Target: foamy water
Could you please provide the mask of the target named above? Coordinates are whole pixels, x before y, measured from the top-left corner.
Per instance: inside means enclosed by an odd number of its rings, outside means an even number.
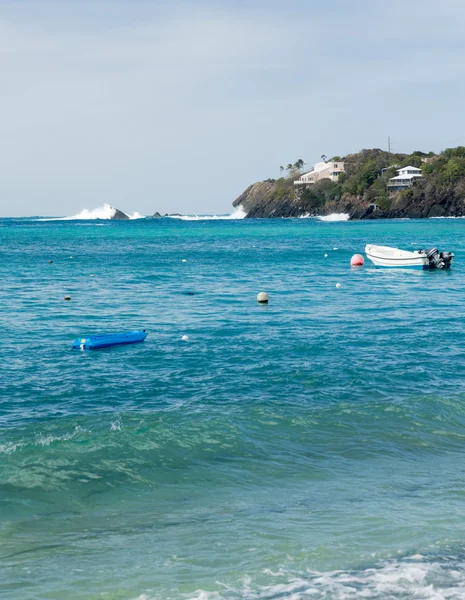
[[[300,216],[300,218],[305,219],[313,219],[321,221],[331,222],[348,221],[350,217],[350,215],[346,213],[333,213],[329,215],[323,216],[316,216],[309,213]]]
[[[264,568],[263,577],[269,580],[267,584],[261,584],[246,576],[241,586],[232,586],[218,582],[224,589],[220,591],[197,590],[192,594],[185,594],[186,600],[238,600],[244,598],[252,600],[268,600],[282,598],[290,600],[303,600],[309,598],[316,600],[356,600],[360,598],[368,598],[374,600],[403,600],[416,598],[424,600],[463,600],[465,593],[464,561],[454,558],[447,563],[441,560],[427,560],[419,554],[399,560],[384,562],[372,567],[356,571],[342,571],[320,572],[308,570],[301,573],[289,573],[282,569],[276,572]],[[137,600],[158,600],[159,596],[142,595]]]
[[[183,220],[188,221],[213,220],[237,220],[242,219],[246,217],[246,213],[241,206],[238,210],[233,213],[226,215],[168,215],[170,218]]]

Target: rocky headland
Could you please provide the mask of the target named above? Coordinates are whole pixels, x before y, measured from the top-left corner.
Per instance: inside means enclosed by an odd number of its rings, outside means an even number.
[[[344,157],[335,157],[329,160],[345,162],[345,170],[336,182],[324,178],[296,194],[294,182],[302,174],[293,170],[285,177],[270,179],[252,184],[232,203],[235,208],[242,207],[246,214],[246,218],[269,218],[315,216],[323,216],[335,213],[347,213],[351,219],[404,218],[452,217],[465,216],[465,146],[446,150],[439,155],[417,151],[412,154],[393,154],[377,149],[366,150]],[[397,170],[407,165],[422,168],[422,178],[417,180],[409,189],[393,192],[388,189],[388,180],[397,175]]]

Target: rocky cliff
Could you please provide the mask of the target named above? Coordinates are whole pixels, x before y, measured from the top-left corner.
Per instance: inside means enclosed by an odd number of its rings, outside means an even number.
[[[293,181],[280,179],[280,180],[269,179],[265,181],[256,183],[251,185],[232,203],[235,208],[242,207],[246,214],[246,218],[267,218],[290,217],[298,217],[305,213],[303,207],[294,199]]]
[[[465,216],[465,185],[457,187],[451,186],[446,188],[432,189],[420,182],[416,183],[416,189],[390,195],[389,203],[378,206],[375,200],[371,201],[364,196],[344,194],[338,199],[329,200],[320,206],[315,206],[302,200],[298,200],[294,197],[293,188],[284,194],[281,186],[275,179],[251,184],[233,203],[234,208],[241,206],[246,213],[246,218],[268,218],[314,216],[322,216],[334,213],[344,213],[349,215],[350,219],[412,218],[425,218],[443,216],[455,217],[460,216]]]
[[[329,198],[323,205],[316,206],[302,198],[296,198],[294,191],[294,180],[276,180],[270,179],[265,181],[252,184],[232,203],[235,208],[242,207],[246,214],[246,218],[289,218],[307,216],[322,216],[334,213],[347,213],[357,218],[364,218],[360,216],[366,211],[368,205],[364,200],[355,196],[347,196],[336,201]]]

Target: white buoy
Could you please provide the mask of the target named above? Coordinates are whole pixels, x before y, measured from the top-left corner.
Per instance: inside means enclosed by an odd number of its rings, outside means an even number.
[[[263,304],[267,304],[269,299],[268,296],[269,295],[265,292],[261,292],[257,295],[257,299],[258,303]]]
[[[182,259],[182,262],[185,263],[188,261],[186,259]]]
[[[334,252],[335,251],[339,249],[336,247],[333,248]]]
[[[187,335],[183,335],[181,339],[183,340],[181,341],[187,341],[189,340],[189,336]]]
[[[94,277],[94,274],[91,274],[88,276],[93,277]]]
[[[72,256],[68,257],[71,259],[74,257]]]
[[[341,283],[336,283],[336,288],[341,288]]]
[[[324,257],[327,258],[328,256],[328,254],[324,254]]]

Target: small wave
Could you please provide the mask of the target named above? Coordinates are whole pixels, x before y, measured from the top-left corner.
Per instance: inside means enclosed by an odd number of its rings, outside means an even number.
[[[72,440],[81,433],[85,433],[88,431],[78,425],[76,425],[73,431],[61,435],[57,435],[38,433],[34,438],[26,440],[21,440],[17,442],[7,442],[3,444],[0,444],[0,454],[12,454],[18,450],[22,450],[28,447],[40,446],[45,447],[57,442],[64,442]]]
[[[290,574],[283,570],[276,572],[265,569],[263,573],[271,578],[269,585],[256,584],[247,576],[242,585],[238,587],[223,584],[224,592],[200,590],[183,597],[190,600],[228,600],[244,598],[252,598],[259,600],[278,598],[297,600],[312,598],[316,600],[327,598],[346,600],[356,600],[362,597],[375,600],[413,598],[432,599],[457,599],[465,597],[465,579],[463,575],[463,563],[456,560],[426,562],[421,555],[416,555],[401,561],[394,561],[360,571],[336,571],[323,573],[311,571],[299,574]],[[147,596],[140,596],[139,600],[148,598]]]
[[[237,220],[246,218],[246,213],[241,206],[237,211],[228,215],[166,215],[170,218],[184,220],[188,221],[211,220]]]
[[[305,213],[298,218],[305,219],[313,219],[321,221],[330,222],[345,221],[349,221],[350,215],[346,213],[334,213],[329,215],[323,216],[316,216],[310,213]]]
[[[350,217],[350,215],[346,213],[333,213],[333,214],[322,216],[317,217],[317,219],[323,221],[327,222],[344,221],[348,221]]]
[[[465,219],[465,216],[437,216],[435,217],[430,217],[430,219]]]
[[[17,449],[22,449],[25,445],[25,443],[21,442],[13,443],[15,442],[7,442],[3,444],[0,444],[0,454],[10,454],[14,453]]]

